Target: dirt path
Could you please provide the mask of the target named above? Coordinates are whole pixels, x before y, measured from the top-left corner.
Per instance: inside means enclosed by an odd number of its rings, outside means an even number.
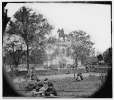
[[[44,76],[40,76],[39,79],[41,79],[41,80],[46,78],[51,79],[58,79],[70,77],[74,77],[74,74],[60,74],[62,75],[58,75]],[[93,75],[98,76],[101,74],[97,73],[83,73],[83,75],[82,73],[83,77],[88,77],[89,75]],[[19,82],[19,78],[15,78],[13,81],[13,83],[19,83],[25,81],[25,79],[21,78],[20,77],[21,82],[20,80]],[[76,73],[76,75],[77,75],[77,74]],[[28,79],[28,81],[29,81],[29,80]]]
[[[54,78],[59,79],[69,77],[74,77],[74,74],[60,74],[62,75],[57,75],[45,76],[41,76],[38,78],[43,79],[47,78],[50,79],[56,79]],[[82,73],[83,77],[89,77],[87,76],[91,75],[99,76],[99,73],[83,73],[83,75]],[[77,75],[77,74],[76,73],[76,75]]]

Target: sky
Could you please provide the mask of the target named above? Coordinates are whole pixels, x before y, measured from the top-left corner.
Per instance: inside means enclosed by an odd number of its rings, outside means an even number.
[[[88,4],[70,3],[29,3],[25,4],[19,3],[9,3],[8,5],[7,3],[6,9],[8,9],[8,16],[11,17],[15,14],[15,12],[21,8],[22,6],[26,6],[31,8],[35,11],[40,13],[44,15],[45,18],[47,18],[48,22],[55,27],[53,31],[52,32],[53,35],[56,35],[57,33],[58,28],[63,28],[65,32],[65,34],[67,34],[75,30],[81,30],[85,32],[89,35],[91,36],[91,41],[95,43],[94,45],[96,53],[97,52],[103,52],[111,46],[111,13],[110,9],[111,7],[110,5],[94,4]]]

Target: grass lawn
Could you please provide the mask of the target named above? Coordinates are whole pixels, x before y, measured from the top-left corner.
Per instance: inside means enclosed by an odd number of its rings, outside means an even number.
[[[51,75],[49,76],[53,75],[64,74],[67,72],[67,69],[62,69],[58,71],[57,69],[54,69],[50,70],[36,70],[36,75],[39,76],[48,76]],[[102,73],[109,72],[107,71],[111,68],[107,69],[109,68],[88,68],[89,73],[90,72]],[[17,77],[24,76],[27,74],[27,71],[20,71],[17,73]],[[76,69],[75,72],[77,73],[82,72],[83,73],[87,71],[83,68],[80,69]],[[72,68],[70,71],[70,75],[72,73],[74,73],[74,71]],[[8,73],[11,77],[11,72],[7,72],[7,75]]]
[[[87,97],[91,95],[100,88],[101,84],[101,81],[97,78],[99,77],[87,77],[89,78],[84,78],[84,80],[79,82],[74,82],[74,79],[72,78],[59,79],[55,80],[57,79],[53,80],[51,80],[54,84],[54,86],[58,92],[59,95],[63,97]]]
[[[75,82],[73,78],[56,79],[50,80],[48,81],[51,81],[54,85],[55,89],[56,89],[59,96],[64,98],[68,97],[72,97],[81,98],[87,97],[91,95],[97,91],[97,89],[98,91],[102,83],[99,78],[95,76],[91,76],[91,77],[84,78],[84,80],[77,82]],[[17,89],[22,90],[24,90],[24,87],[29,83],[27,82],[24,82],[20,83],[15,83],[15,84],[17,88]],[[32,95],[28,92],[22,91],[22,93],[28,96],[30,96]]]

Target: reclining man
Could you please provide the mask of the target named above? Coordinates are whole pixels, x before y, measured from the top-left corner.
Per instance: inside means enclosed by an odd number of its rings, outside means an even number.
[[[58,96],[56,91],[52,83],[53,82],[48,82],[48,87],[44,94],[46,97],[53,97]]]

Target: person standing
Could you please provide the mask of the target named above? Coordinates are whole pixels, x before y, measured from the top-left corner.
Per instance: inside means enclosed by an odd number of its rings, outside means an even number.
[[[67,70],[66,74],[69,74],[70,72],[70,64],[67,65]]]
[[[31,80],[37,80],[36,71],[34,67],[32,67],[32,71]]]

